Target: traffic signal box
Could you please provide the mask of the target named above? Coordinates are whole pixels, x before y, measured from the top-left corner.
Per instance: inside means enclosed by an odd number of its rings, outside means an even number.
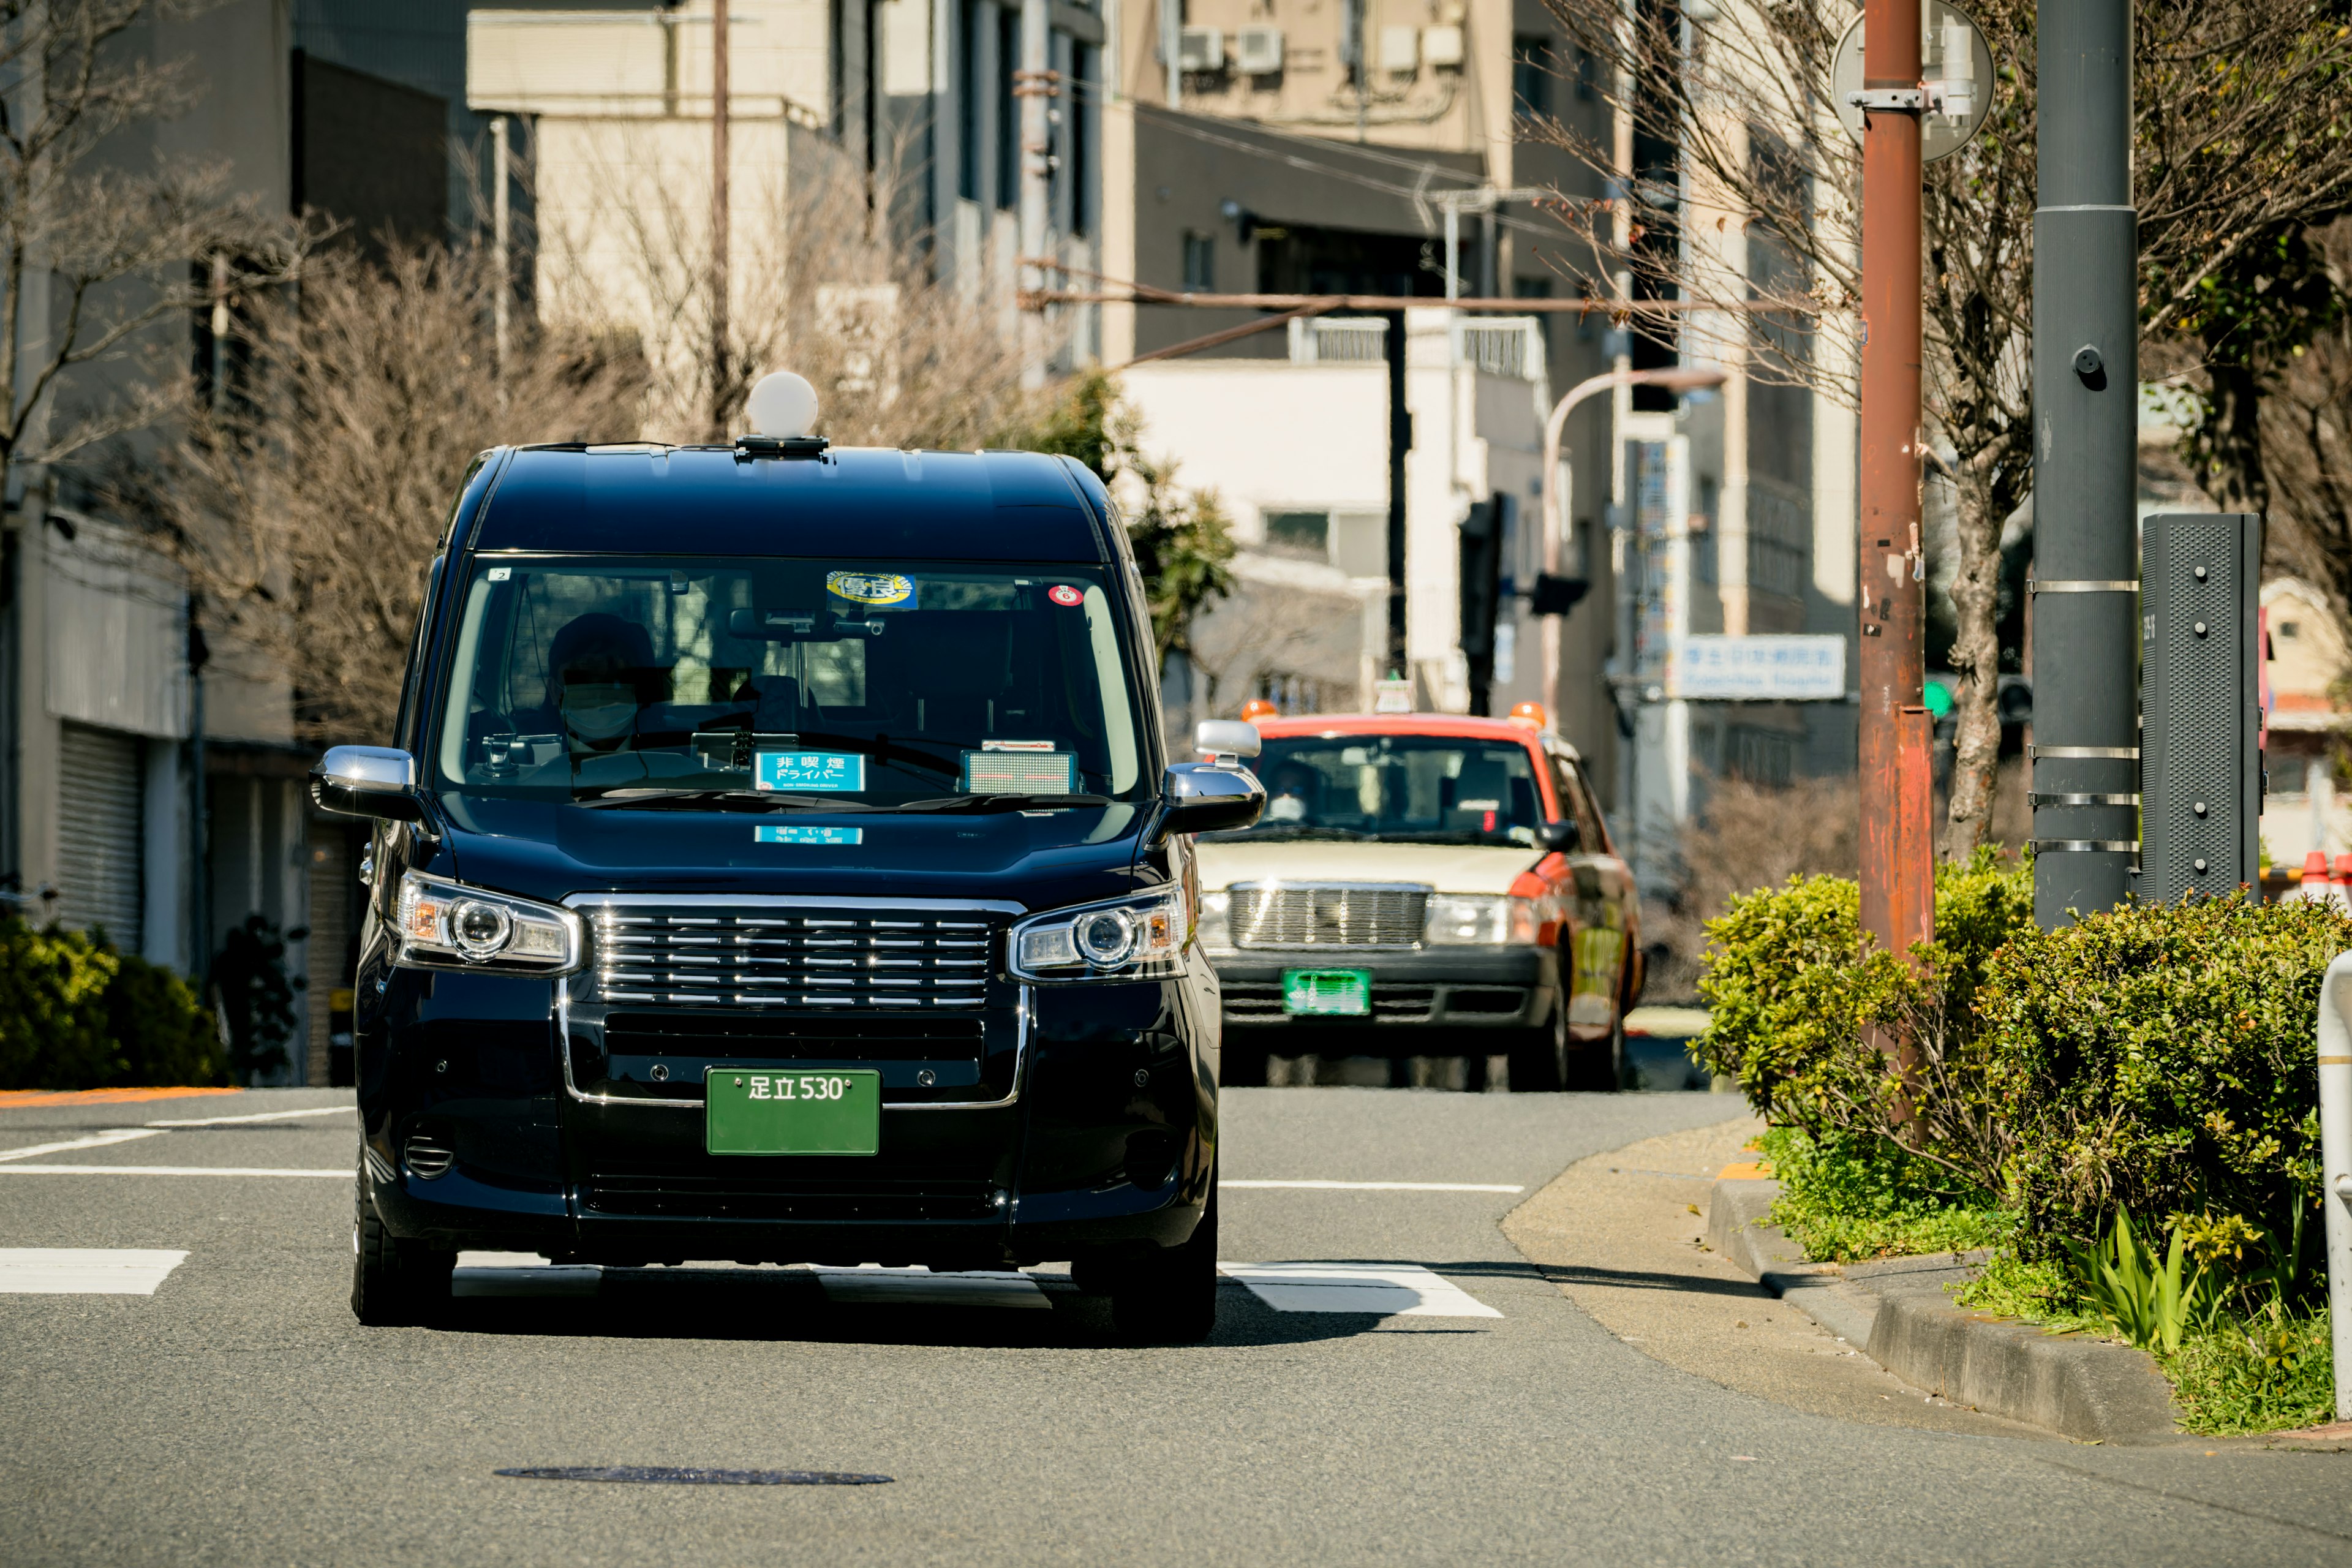
[[[2258,821],[2263,794],[2259,688],[2262,662],[2259,603],[2263,519],[2257,514],[2155,514],[2143,524],[2141,599],[2141,856],[2136,892],[2145,901],[2175,902],[2189,892],[2224,897],[2258,881]]]

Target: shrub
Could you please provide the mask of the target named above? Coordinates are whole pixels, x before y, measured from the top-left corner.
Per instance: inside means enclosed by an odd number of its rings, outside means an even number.
[[[37,931],[17,917],[0,918],[0,1086],[77,1089],[108,1084],[115,1056],[106,1030],[104,994],[120,963],[114,953],[96,946],[81,933],[53,928]]]
[[[1843,1134],[1820,1142],[1793,1128],[1774,1128],[1760,1140],[1761,1150],[1783,1188],[1770,1215],[1815,1258],[1840,1262],[1885,1256],[1964,1250],[1999,1246],[2007,1239],[2014,1221],[1990,1193],[1957,1182],[1943,1169],[1882,1137]]]
[[[2063,1237],[2093,1236],[2101,1216],[2120,1206],[2140,1215],[2240,1216],[2274,1236],[2294,1235],[2297,1210],[2317,1193],[2319,1154],[2311,1041],[2322,973],[2332,957],[2352,946],[2352,920],[2322,903],[2258,906],[2226,898],[2165,906],[2130,904],[2054,931],[2021,932],[1991,960],[1980,1010],[1991,1041],[1986,1089],[2010,1136],[2009,1194],[2024,1216],[2024,1245],[2048,1250]]]
[[[226,1066],[213,1015],[200,1005],[191,986],[173,971],[126,953],[117,957],[119,970],[105,992],[106,1028],[117,1050],[113,1083],[166,1086],[221,1084],[228,1081]]]
[[[0,919],[0,1088],[76,1089],[119,1086],[208,1084],[226,1081],[212,1016],[201,1007],[185,982],[167,969],[115,951],[101,931],[92,935],[55,927],[37,931],[17,918]]]

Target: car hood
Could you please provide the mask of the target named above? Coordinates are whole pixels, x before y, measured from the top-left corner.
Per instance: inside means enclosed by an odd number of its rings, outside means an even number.
[[[1008,901],[1036,910],[1114,897],[1163,879],[1137,847],[1149,804],[1136,803],[1029,816],[1014,811],[984,815],[762,813],[661,808],[593,809],[551,801],[453,795],[441,798],[452,828],[446,854],[433,867],[470,884],[551,901],[598,890],[947,899]]]
[[[1317,840],[1254,841],[1240,839],[1203,840],[1197,847],[1202,887],[1221,889],[1237,883],[1268,880],[1315,882],[1404,882],[1427,884],[1439,892],[1502,893],[1542,858],[1543,851],[1531,847],[1457,846]]]

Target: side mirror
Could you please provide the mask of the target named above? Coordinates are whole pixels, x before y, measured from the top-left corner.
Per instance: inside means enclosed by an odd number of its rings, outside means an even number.
[[[398,749],[362,746],[341,746],[331,748],[310,773],[312,799],[323,809],[342,814],[414,822],[423,816],[423,805],[415,786],[415,763],[410,753]]]
[[[1213,759],[1241,759],[1256,757],[1261,752],[1261,738],[1255,725],[1244,721],[1211,720],[1200,721],[1195,730],[1195,747],[1202,756]]]
[[[1573,817],[1543,823],[1538,829],[1538,841],[1548,851],[1567,852],[1576,850],[1580,845],[1580,832],[1578,822]]]
[[[1164,776],[1162,832],[1172,834],[1192,834],[1244,828],[1256,823],[1266,801],[1264,787],[1247,770],[1198,763],[1171,763]]]

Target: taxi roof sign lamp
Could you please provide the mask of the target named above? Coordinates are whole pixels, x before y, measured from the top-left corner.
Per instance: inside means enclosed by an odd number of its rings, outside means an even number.
[[[1590,378],[1571,388],[1552,409],[1545,424],[1541,476],[1542,573],[1558,578],[1569,506],[1572,500],[1572,474],[1564,476],[1563,432],[1569,414],[1580,403],[1600,393],[1622,387],[1652,386],[1680,394],[1721,386],[1729,379],[1727,371],[1712,366],[1682,366],[1654,370],[1614,370]],[[1547,713],[1558,710],[1561,635],[1559,616],[1542,616],[1542,705]]]
[[[1541,731],[1549,727],[1549,714],[1543,704],[1533,701],[1522,701],[1513,706],[1508,714],[1509,721],[1528,726]]]
[[[1253,698],[1244,703],[1239,716],[1243,722],[1255,724],[1259,719],[1279,717],[1280,711],[1278,704],[1265,698]]]
[[[1212,766],[1233,768],[1240,766],[1244,759],[1259,756],[1262,747],[1261,736],[1254,724],[1241,721],[1209,720],[1199,722],[1195,731],[1195,747]]]
[[[750,393],[744,411],[752,429],[735,442],[740,452],[754,456],[817,457],[827,446],[826,438],[811,434],[819,411],[817,395],[807,379],[789,371],[776,371],[762,376]]]

